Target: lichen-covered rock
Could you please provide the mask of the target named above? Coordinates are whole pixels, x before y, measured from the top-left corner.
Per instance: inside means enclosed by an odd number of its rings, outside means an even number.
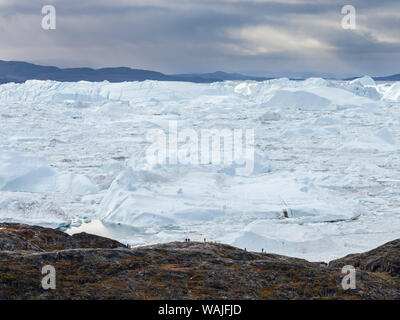
[[[319,263],[311,263],[304,260],[276,255],[248,252],[226,245],[212,243],[178,242],[130,249],[115,241],[87,234],[69,235],[55,230],[21,225],[0,224],[0,299],[400,299],[400,283],[398,274],[394,267],[386,267],[398,259],[398,245],[389,244],[383,247],[382,254],[388,262],[377,268],[364,267],[364,257],[373,256],[379,257],[379,248],[363,255],[353,255],[351,260],[333,262],[329,266]],[[360,267],[357,271],[357,286],[355,290],[344,291],[340,285],[344,275],[340,273],[342,265],[357,261]],[[41,268],[49,264],[56,268],[56,290],[44,290],[41,286]]]
[[[93,235],[82,233],[71,236],[63,232],[53,229],[25,225],[21,224],[5,223],[0,223],[0,251],[19,251],[23,250],[32,251],[48,251],[79,248],[108,248],[127,247],[116,241]]]
[[[400,240],[395,240],[366,253],[360,254],[353,254],[337,260],[332,261],[330,264],[331,267],[341,267],[345,265],[351,265],[360,269],[373,272],[384,272],[388,273],[394,277],[400,278]]]

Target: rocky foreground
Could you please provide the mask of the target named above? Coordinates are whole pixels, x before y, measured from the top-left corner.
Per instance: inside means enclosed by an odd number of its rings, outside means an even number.
[[[4,224],[0,225],[0,299],[400,299],[400,240],[393,241],[367,253],[351,255],[341,259],[333,261],[328,265],[321,263],[311,263],[304,260],[277,255],[248,252],[226,245],[210,243],[178,242],[131,249],[116,241],[84,233],[71,236],[56,230],[17,224]],[[344,265],[353,265],[357,270],[356,290],[343,290],[341,284],[344,275],[340,271]],[[56,290],[43,290],[41,283],[43,276],[41,272],[44,265],[53,265],[56,270]]]

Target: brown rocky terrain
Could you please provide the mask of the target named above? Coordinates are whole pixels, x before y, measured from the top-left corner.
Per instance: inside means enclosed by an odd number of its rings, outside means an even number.
[[[367,253],[351,255],[341,259],[333,261],[328,265],[321,263],[312,263],[305,260],[270,254],[248,252],[223,244],[187,242],[182,243],[178,242],[131,249],[116,241],[84,233],[72,236],[56,230],[17,224],[2,223],[0,227],[0,299],[214,299],[400,299],[400,240],[391,242]],[[353,290],[342,290],[341,283],[343,276],[340,269],[345,265],[353,265],[357,270],[357,287]],[[41,286],[42,275],[41,270],[44,265],[53,265],[56,270],[56,290],[44,290]]]

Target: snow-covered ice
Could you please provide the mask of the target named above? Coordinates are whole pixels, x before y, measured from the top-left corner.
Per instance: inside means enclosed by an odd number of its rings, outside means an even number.
[[[0,153],[0,190],[5,191],[40,193],[47,193],[51,192],[64,193],[75,195],[85,195],[98,193],[97,187],[86,177],[80,174],[66,173],[61,174],[56,172],[47,162],[45,158],[12,152],[4,152]]]
[[[68,232],[88,231],[111,237],[132,245],[140,245],[185,239],[218,241],[257,251],[262,250],[314,260],[330,260],[349,253],[366,251],[400,236],[400,83],[376,83],[369,76],[351,81],[333,81],[316,78],[299,81],[276,79],[262,82],[236,81],[208,84],[157,81],[110,83],[28,81],[23,84],[8,83],[0,86],[0,221],[15,221],[54,227],[69,226]],[[179,130],[192,129],[199,133],[202,129],[254,129],[255,137],[254,169],[250,175],[239,175],[235,165],[193,164],[150,165],[146,160],[146,151],[150,144],[146,136],[151,129],[160,129],[168,133],[170,121],[176,122]]]

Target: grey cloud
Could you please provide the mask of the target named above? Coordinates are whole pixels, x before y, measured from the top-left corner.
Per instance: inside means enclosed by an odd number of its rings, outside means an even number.
[[[307,71],[348,75],[357,73],[370,74],[386,74],[400,72],[400,44],[396,42],[400,25],[400,2],[395,0],[353,0],[349,2],[357,8],[358,29],[354,31],[340,29],[341,7],[350,1],[300,0],[272,1],[208,0],[199,1],[179,0],[116,0],[112,1],[98,0],[63,0],[47,1],[57,8],[57,30],[45,31],[40,28],[42,0],[2,0],[0,4],[0,59],[21,60],[66,66],[127,66],[148,68],[170,73],[191,72],[207,72],[223,69],[227,71],[269,75],[296,73]],[[258,45],[257,38],[251,43],[242,37],[232,37],[232,30],[250,30],[260,26],[265,26],[280,33],[321,44],[321,48],[306,47],[296,48],[296,41],[290,46],[281,46],[279,38],[266,34],[266,45],[272,45],[275,50],[246,55],[231,48],[246,48],[247,52]]]

